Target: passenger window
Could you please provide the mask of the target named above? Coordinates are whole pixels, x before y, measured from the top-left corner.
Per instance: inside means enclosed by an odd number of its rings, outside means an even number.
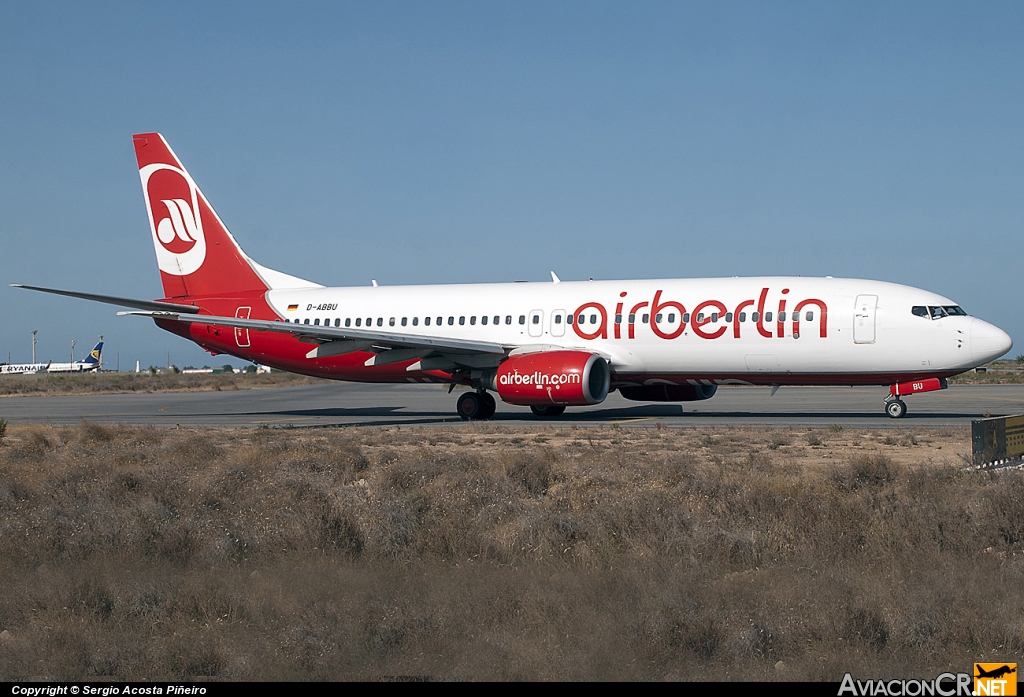
[[[346,318],[345,322],[345,326],[348,327],[352,326],[351,325],[351,318]]]
[[[690,319],[690,313],[683,313],[682,318],[682,322],[685,323],[689,323]]]
[[[320,322],[319,318],[318,318],[314,320],[314,326],[319,326]]]
[[[574,315],[570,314],[566,316],[566,324],[572,325],[574,322]]]
[[[649,314],[643,314],[642,317],[642,323],[646,325],[649,321]]]
[[[483,325],[487,325],[488,323],[488,316],[481,316],[481,324]]]
[[[755,311],[751,313],[751,321],[754,322],[758,322],[760,318],[760,317],[759,313]]]
[[[536,314],[532,316],[532,323],[535,324],[539,324],[540,320],[540,316]]]
[[[800,320],[800,313],[796,312],[795,312],[793,313],[792,314],[792,321],[797,322],[801,321]]]
[[[395,326],[396,320],[396,318],[395,317],[391,317],[389,320],[389,326]]]
[[[443,318],[441,317],[437,317],[436,319],[436,323],[438,326],[442,325],[443,321]]]
[[[454,325],[454,316],[449,316],[448,321],[448,325],[450,326]]]
[[[405,317],[404,316],[401,320],[401,326],[407,326],[407,321],[409,320]]]
[[[719,315],[716,311],[716,313],[712,313],[711,317],[711,321],[713,322],[717,322],[719,317]]]
[[[500,316],[494,316],[493,319],[493,324],[496,325],[500,324]]]
[[[765,315],[765,321],[767,322],[771,322],[772,320],[772,313],[770,312],[766,312]]]
[[[669,313],[668,318],[668,322],[670,323],[674,323],[675,321],[675,314],[673,313]]]
[[[807,322],[813,321],[814,317],[814,315],[813,311],[807,311],[805,314],[805,318]]]
[[[657,323],[661,323],[663,319],[663,313],[659,313],[655,315],[655,320]]]
[[[303,320],[303,324],[308,325],[309,325],[309,319],[307,318]]]
[[[430,326],[431,322],[431,318],[428,316],[424,318],[424,325],[426,326]]]
[[[695,320],[698,324],[703,322],[705,317],[703,313],[698,313]]]
[[[562,316],[560,315],[555,315],[555,316],[554,320],[555,324],[561,324],[562,322]],[[616,317],[621,317],[621,315],[620,315]],[[621,320],[616,320],[619,321]]]
[[[628,317],[628,322],[631,324],[635,323],[635,314],[629,314]]]
[[[418,317],[414,317],[413,319],[412,317],[412,326],[418,326]]]
[[[912,306],[912,314],[915,316],[923,317],[927,318],[929,315],[927,308],[924,306]]]
[[[730,324],[733,320],[733,313],[729,312],[725,314],[725,318],[726,322],[730,322]]]
[[[522,314],[519,318],[519,324],[521,325],[525,325],[526,321],[526,316]]]
[[[372,318],[367,318],[366,321],[366,326],[368,327],[372,326],[373,321]]]
[[[615,324],[621,324],[622,322],[622,315],[620,314],[616,314],[615,317]]]
[[[470,319],[470,325],[472,326],[476,324],[476,316],[471,316]]]
[[[362,323],[362,318],[356,318],[355,322],[355,326],[358,327],[360,327]]]
[[[740,312],[738,317],[740,322],[743,323],[746,321],[746,313],[744,312]]]
[[[507,325],[511,325],[512,323],[512,316],[508,315],[510,316],[506,316],[505,320],[505,324]]]
[[[465,325],[465,316],[460,316],[459,319],[459,325]]]
[[[778,318],[779,322],[784,322],[786,319],[786,312],[780,312]]]
[[[593,324],[597,324],[598,322],[597,315],[593,313],[590,317],[590,323]]]

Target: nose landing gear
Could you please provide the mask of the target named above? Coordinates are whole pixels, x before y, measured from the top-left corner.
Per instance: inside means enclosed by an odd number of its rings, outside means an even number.
[[[886,401],[885,411],[888,416],[892,418],[902,418],[907,412],[907,407],[905,403],[898,398],[891,398]]]

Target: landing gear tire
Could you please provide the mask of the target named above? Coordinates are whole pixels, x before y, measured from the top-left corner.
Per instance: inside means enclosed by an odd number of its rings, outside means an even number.
[[[562,414],[565,410],[565,406],[559,405],[535,405],[530,407],[533,414],[539,417],[554,417]]]
[[[490,418],[494,415],[496,407],[496,403],[493,397],[486,392],[467,392],[460,397],[457,403],[457,411],[460,417],[464,420],[485,420]]]
[[[458,415],[464,420],[477,420],[483,412],[484,406],[479,394],[475,392],[467,392],[458,399],[457,406]]]
[[[907,412],[907,405],[901,400],[895,399],[890,401],[886,405],[885,410],[888,416],[892,418],[902,418]]]
[[[484,420],[490,419],[494,416],[496,409],[496,402],[493,396],[487,392],[478,393],[480,397],[483,411],[477,418]]]

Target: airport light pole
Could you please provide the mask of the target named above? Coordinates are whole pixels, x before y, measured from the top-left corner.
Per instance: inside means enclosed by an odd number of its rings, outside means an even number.
[[[74,368],[74,349],[76,342],[77,341],[73,340],[71,342],[71,364],[70,368],[73,372]]]
[[[32,338],[32,346],[31,357],[32,355],[31,363],[35,365],[36,359],[37,330],[31,330]]]

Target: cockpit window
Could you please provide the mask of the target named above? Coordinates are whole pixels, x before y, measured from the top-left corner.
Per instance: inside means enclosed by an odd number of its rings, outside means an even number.
[[[943,317],[958,316],[966,317],[967,313],[964,308],[958,305],[930,305],[926,307],[923,305],[915,305],[910,308],[910,313],[917,317],[930,317],[933,319],[942,319]]]
[[[967,313],[959,306],[912,306],[912,314],[921,317],[930,318],[934,320],[941,319],[948,316],[967,316]]]

